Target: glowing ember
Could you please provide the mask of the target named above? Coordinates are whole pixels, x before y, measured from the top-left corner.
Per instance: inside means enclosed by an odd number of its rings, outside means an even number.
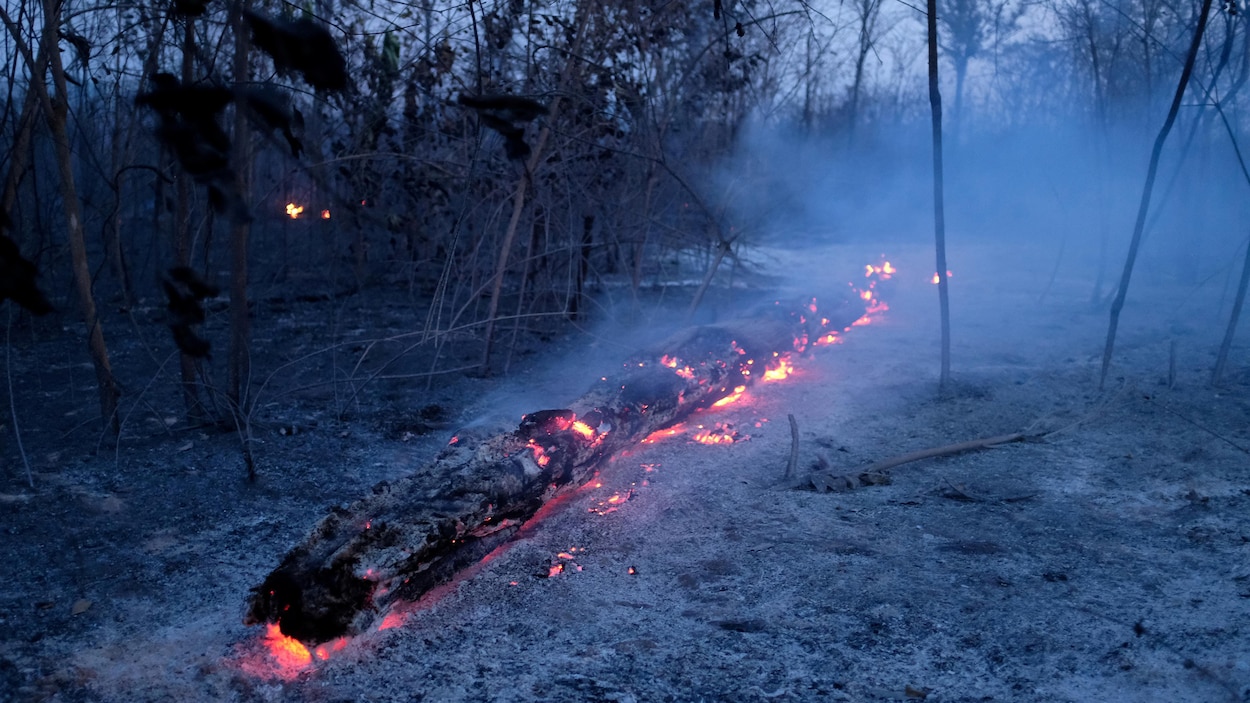
[[[615,493],[608,498],[600,501],[594,506],[588,509],[588,512],[600,515],[606,515],[615,511],[622,505],[634,497],[634,492],[632,488],[628,491]]]
[[[730,404],[740,399],[746,389],[745,385],[735,387],[732,394],[721,399],[712,404],[712,407],[722,407]]]
[[[536,463],[541,467],[545,467],[550,461],[550,456],[546,454],[546,450],[532,439],[528,440],[528,446],[533,452]]]
[[[749,435],[744,435],[734,430],[731,423],[717,423],[712,429],[706,429],[701,424],[692,438],[693,441],[705,444],[729,444],[740,441],[745,441],[749,439]]]
[[[339,637],[332,641],[321,645],[315,648],[314,653],[318,659],[324,661],[328,659],[332,653],[341,651],[346,647],[348,640],[346,637]]]
[[[640,441],[645,444],[652,444],[662,439],[675,436],[684,433],[686,429],[684,423],[679,423],[668,428],[655,431]]]
[[[286,206],[286,214],[292,219],[297,219],[304,210],[304,206],[299,206],[293,203],[288,203]]]
[[[407,614],[393,611],[386,614],[378,627],[378,631],[391,629],[403,625],[407,619]]]
[[[322,220],[327,220],[331,219],[331,213],[329,209],[323,209],[320,215]]]
[[[574,421],[571,425],[571,429],[585,438],[589,440],[594,438],[595,432],[589,425],[582,421]]]
[[[865,277],[872,278],[874,275],[883,280],[889,280],[897,270],[888,260],[884,260],[882,264],[878,266],[870,265],[866,265]]]
[[[939,284],[941,279],[938,272],[935,272],[931,279],[931,283],[935,285]],[[946,272],[946,278],[952,278],[952,272],[948,270]]]

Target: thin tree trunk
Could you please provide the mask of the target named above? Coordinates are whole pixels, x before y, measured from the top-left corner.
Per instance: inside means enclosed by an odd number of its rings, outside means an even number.
[[[229,361],[227,394],[241,417],[248,414],[250,401],[248,383],[250,376],[250,320],[248,307],[248,246],[251,226],[248,218],[237,214],[231,218],[231,265],[230,298],[231,340]],[[245,111],[235,108],[231,161],[235,171],[238,190],[237,196],[245,203],[249,201],[251,160],[250,132]],[[249,41],[242,14],[247,4],[243,1],[235,11],[232,19],[235,45],[233,72],[236,85],[243,85],[249,78],[248,63]],[[252,473],[251,459],[245,439],[245,458],[251,477]]]
[[[193,192],[191,176],[182,169],[178,169],[175,186],[174,262],[176,266],[191,267],[192,211],[192,198]],[[206,419],[207,413],[198,393],[197,363],[195,357],[179,350],[179,361],[182,392],[188,420],[191,424],[198,424]],[[194,80],[195,27],[194,18],[188,15],[182,19],[185,23],[182,50],[181,78],[183,85],[192,85]]]
[[[1248,286],[1250,286],[1250,242],[1248,245],[1237,292],[1226,331],[1217,355],[1217,360],[1213,370],[1211,384],[1218,385],[1221,381],[1225,368],[1228,356],[1244,304]]]
[[[947,265],[945,246],[944,193],[942,138],[942,110],[938,79],[938,48],[936,0],[927,0],[928,62],[929,93],[932,118],[933,166],[934,176],[934,204],[936,263],[939,293],[941,340],[941,365],[939,381],[939,392],[945,391],[950,382],[950,337]]]
[[[1107,336],[1102,359],[1099,388],[1103,388],[1110,366],[1120,314],[1124,304],[1140,244],[1163,146],[1174,123],[1200,48],[1211,5],[1211,0],[1203,0],[1197,25],[1167,117],[1155,141],[1152,151],[1134,230],[1117,292],[1112,304]]]
[[[119,392],[112,373],[106,342],[98,317],[92,290],[92,281],[86,250],[80,203],[73,173],[73,156],[67,128],[68,98],[67,84],[58,46],[58,27],[61,7],[58,0],[44,0],[44,14],[43,42],[49,58],[49,67],[56,92],[56,102],[49,95],[42,75],[32,75],[31,83],[38,93],[54,139],[75,284],[88,336],[88,343],[96,373],[102,419],[107,423],[115,436],[120,430],[117,408]]]

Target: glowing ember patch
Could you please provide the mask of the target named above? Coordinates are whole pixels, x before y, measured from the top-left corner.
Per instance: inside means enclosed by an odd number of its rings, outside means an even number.
[[[307,647],[296,639],[286,636],[281,632],[279,624],[269,622],[264,640],[264,644],[273,659],[285,673],[294,674],[307,667],[312,663],[312,657]]]
[[[288,203],[285,209],[288,216],[292,219],[297,219],[304,210],[304,206],[299,206],[293,203]]]
[[[869,301],[873,299],[873,292],[870,290],[865,290],[860,292],[860,296],[864,301]]]
[[[746,385],[735,387],[732,394],[721,399],[712,404],[712,407],[722,407],[730,404],[738,400],[746,390]]]
[[[729,444],[740,441],[745,441],[749,439],[749,435],[744,435],[734,430],[731,423],[717,423],[712,429],[705,429],[702,425],[698,426],[698,430],[692,437],[693,441],[705,444]]]
[[[679,362],[677,358],[666,355],[661,356],[661,364],[667,367],[672,368],[676,368]]]
[[[940,283],[941,278],[938,272],[935,272],[931,279],[931,283],[935,285]],[[948,270],[946,272],[946,278],[952,278],[952,272]]]
[[[627,572],[630,575],[636,575],[637,571],[635,567],[632,566],[628,567]]]
[[[564,572],[565,566],[563,563],[555,563],[550,566],[547,574],[547,578],[554,578]]]
[[[407,614],[396,612],[388,612],[383,618],[378,628],[380,630],[386,630],[401,626],[407,621]]]
[[[532,450],[536,463],[541,467],[546,467],[550,461],[550,457],[542,446],[538,444],[531,438],[528,443],[528,447]]]
[[[689,365],[684,367],[676,370],[676,374],[681,377],[689,380],[693,379],[695,374],[693,370]]]
[[[654,443],[662,439],[684,433],[686,429],[683,423],[679,423],[671,427],[653,432],[640,442],[649,444]]]
[[[331,219],[331,212],[327,209],[323,209],[321,212],[321,219],[326,220]]]
[[[776,362],[764,373],[763,381],[773,381],[785,379],[795,371],[789,355],[787,354],[777,358]]]
[[[314,653],[318,659],[324,661],[328,659],[332,653],[343,651],[347,644],[347,637],[339,637],[332,641],[321,645],[315,648]]]
[[[571,426],[571,429],[587,439],[593,439],[595,432],[591,427],[584,422],[580,421],[574,421]]]

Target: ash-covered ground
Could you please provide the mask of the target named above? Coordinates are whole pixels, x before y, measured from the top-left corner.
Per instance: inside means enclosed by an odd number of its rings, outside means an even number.
[[[1209,374],[1231,299],[1226,276],[1187,281],[1159,263],[1143,262],[1125,310],[1113,372],[1100,392],[1097,375],[1108,314],[1090,303],[1092,271],[1070,254],[1051,281],[1054,247],[1004,252],[981,244],[951,248],[954,391],[939,397],[937,305],[929,247],[913,242],[883,249],[899,269],[886,316],[799,360],[794,377],[754,387],[740,402],[695,418],[695,424],[727,423],[750,439],[710,447],[676,435],[618,457],[596,485],[579,490],[476,573],[413,608],[402,626],[360,636],[326,660],[296,671],[275,665],[261,643],[261,631],[241,625],[247,595],[332,504],[347,502],[432,457],[457,425],[524,402],[527,389],[543,389],[532,411],[578,396],[585,378],[628,354],[624,338],[569,340],[582,362],[520,372],[506,382],[471,379],[410,403],[412,423],[436,425],[424,434],[382,422],[344,421],[268,428],[259,483],[245,484],[232,437],[189,433],[123,443],[116,452],[39,454],[32,491],[6,443],[0,518],[5,578],[0,583],[0,701],[1250,701],[1250,348],[1239,342],[1223,387],[1209,387]],[[790,413],[800,429],[798,474],[852,475],[881,458],[981,437],[1026,431],[1032,440],[897,467],[886,482],[824,493],[795,489],[783,476],[791,450]],[[785,276],[815,273],[844,278],[883,250],[770,251],[763,265]],[[437,404],[445,421],[418,413]]]

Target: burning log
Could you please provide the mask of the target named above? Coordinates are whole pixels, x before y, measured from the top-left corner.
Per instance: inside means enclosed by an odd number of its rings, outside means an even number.
[[[529,413],[515,428],[474,442],[457,435],[433,461],[409,477],[374,487],[372,494],[329,514],[253,592],[245,621],[249,624],[276,623],[283,634],[312,645],[363,632],[394,603],[414,600],[482,558],[508,539],[549,500],[588,481],[614,454],[702,409],[740,392],[765,373],[767,362],[808,348],[810,342],[828,341],[880,304],[858,293],[850,299],[839,300],[828,310],[818,308],[814,299],[792,307],[777,303],[733,323],[692,328],[627,361],[623,373],[605,377],[567,408]]]

